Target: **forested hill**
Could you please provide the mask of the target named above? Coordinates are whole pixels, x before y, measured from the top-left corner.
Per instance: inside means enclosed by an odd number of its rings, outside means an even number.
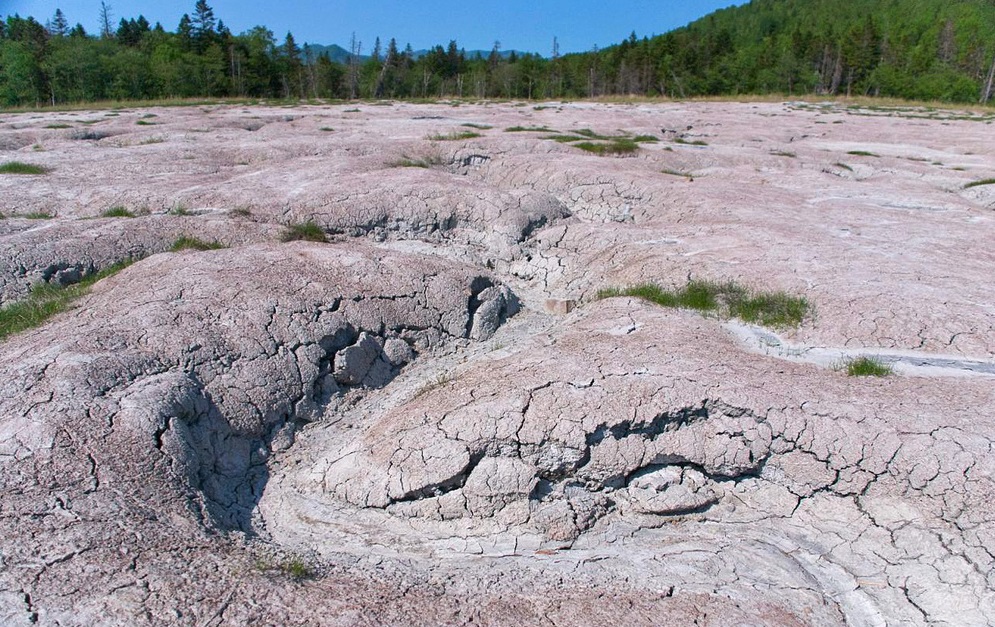
[[[984,0],[755,0],[745,5],[718,11],[688,26],[650,40],[631,40],[602,53],[617,90],[665,93],[678,96],[769,92],[876,95],[957,101],[987,99],[995,54],[995,2]]]
[[[654,38],[632,37],[604,50],[546,58],[495,49],[485,54],[466,53],[455,41],[418,53],[392,39],[366,46],[352,41],[352,50],[369,50],[369,56],[350,55],[342,47],[299,46],[290,32],[280,39],[262,25],[236,35],[226,28],[205,0],[198,0],[173,31],[137,15],[114,24],[104,20],[99,33],[88,34],[59,11],[48,18],[9,16],[0,20],[0,106],[59,104],[90,101],[204,97],[289,98],[578,98],[617,94],[682,97],[709,95],[780,93],[794,95],[874,95],[957,102],[989,101],[995,76],[995,0],[755,0],[743,6],[721,10],[683,28]]]

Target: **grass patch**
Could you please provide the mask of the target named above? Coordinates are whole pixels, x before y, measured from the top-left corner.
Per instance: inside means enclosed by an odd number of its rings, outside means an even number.
[[[868,151],[860,150],[855,150],[853,151],[848,151],[847,154],[854,156],[873,157],[877,157],[881,156]]]
[[[186,250],[203,251],[224,249],[229,247],[215,240],[209,242],[192,237],[184,235],[175,240],[170,248],[170,252],[178,252]]]
[[[653,135],[638,135],[631,139],[638,143],[657,143],[661,140],[659,138]]]
[[[164,137],[149,137],[139,142],[139,145],[151,145],[163,143],[166,141]]]
[[[0,165],[0,174],[33,175],[40,175],[45,174],[51,170],[47,167],[16,161],[12,161]]]
[[[67,129],[72,128],[72,124],[62,123],[53,123],[45,126],[44,128],[49,129]]]
[[[133,218],[137,215],[122,206],[115,206],[104,211],[101,215],[101,217],[110,218]]]
[[[334,130],[334,128],[325,126],[321,127],[318,129],[323,132],[333,132]]]
[[[281,236],[281,241],[285,242],[298,241],[327,242],[327,238],[326,234],[322,228],[313,222],[308,222],[288,225]]]
[[[698,146],[708,146],[707,142],[700,140],[693,140],[689,141],[681,137],[674,138],[674,143],[683,145]]]
[[[456,131],[446,134],[437,134],[429,136],[427,139],[435,141],[453,141],[466,140],[481,137],[482,134],[471,131]]]
[[[840,162],[837,162],[833,164],[833,165],[842,169],[852,172],[854,171],[852,167],[844,163]]]
[[[37,220],[51,219],[55,217],[53,214],[46,212],[30,212],[25,214],[18,214],[17,218],[18,217]]]
[[[591,153],[604,156],[632,154],[640,149],[639,145],[633,140],[628,138],[618,138],[605,143],[585,142],[576,143],[574,146]]]
[[[989,178],[967,183],[963,189],[967,189],[980,186],[995,185],[995,178]]]
[[[314,576],[314,571],[305,561],[300,558],[295,557],[287,559],[280,563],[279,570],[291,579],[298,582],[308,579]]]
[[[560,143],[572,143],[576,142],[587,141],[587,138],[581,136],[556,134],[558,135],[543,136],[541,139],[554,141]]]
[[[770,153],[773,156],[777,156],[791,158],[797,158],[797,154],[792,152],[784,151],[774,151]]]
[[[504,129],[504,132],[535,132],[558,133],[560,132],[545,126],[513,126]]]
[[[413,158],[403,154],[399,159],[386,163],[390,167],[410,167],[423,168],[427,169],[436,166],[443,165],[444,161],[441,155],[434,155],[417,158]]]
[[[136,121],[136,125],[144,126],[148,126],[155,125],[155,123],[144,119],[140,119]]]
[[[65,286],[42,283],[34,286],[27,298],[0,308],[0,341],[14,334],[39,326],[52,317],[68,309],[75,300],[87,294],[95,283],[116,273],[131,265],[132,259],[117,264],[85,278],[75,285]]]
[[[460,126],[482,130],[489,130],[493,128],[491,125],[475,123],[465,123]]]
[[[589,139],[602,140],[608,140],[615,139],[615,137],[611,136],[602,135],[597,133],[590,129],[585,128],[581,129],[575,130],[569,132]]]
[[[177,216],[191,216],[195,214],[186,206],[178,202],[171,210],[170,208],[169,214]]]
[[[597,293],[598,299],[620,296],[636,297],[666,307],[691,309],[703,312],[714,312],[725,316],[738,318],[746,322],[772,327],[798,327],[809,312],[809,302],[803,297],[792,296],[784,292],[755,292],[732,282],[719,283],[711,281],[694,280],[678,290],[667,290],[655,284],[643,284],[623,289],[613,288],[602,290]]]
[[[862,357],[846,359],[839,363],[834,365],[834,369],[842,371],[845,370],[848,376],[863,377],[885,377],[893,374],[893,369],[891,365],[883,362],[877,357]]]

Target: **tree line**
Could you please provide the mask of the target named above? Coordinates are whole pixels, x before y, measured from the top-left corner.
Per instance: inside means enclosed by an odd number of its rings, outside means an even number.
[[[965,102],[991,99],[995,68],[995,10],[990,0],[755,0],[743,6],[723,10],[662,36],[637,38],[634,34],[616,46],[584,53],[560,55],[554,39],[551,55],[502,53],[498,42],[488,54],[467,55],[454,40],[417,55],[409,45],[401,49],[393,38],[383,46],[378,38],[369,54],[362,57],[362,44],[353,39],[350,52],[341,63],[307,45],[299,46],[291,32],[280,41],[263,25],[234,35],[204,0],[197,0],[192,12],[184,15],[173,32],[140,16],[113,22],[108,5],[101,3],[100,32],[91,34],[58,11],[43,24],[32,17],[9,16],[0,22],[0,106],[51,105],[108,100],[147,100],[199,97],[280,98],[284,99],[425,98],[439,97],[537,99],[595,97],[620,94],[683,98],[704,95],[783,93],[787,94],[868,95]]]

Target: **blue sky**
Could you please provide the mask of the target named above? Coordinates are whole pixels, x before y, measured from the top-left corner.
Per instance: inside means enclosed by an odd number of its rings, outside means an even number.
[[[746,0],[499,0],[486,3],[448,0],[341,0],[321,3],[315,0],[207,0],[217,16],[236,34],[259,24],[269,27],[280,40],[291,30],[299,43],[337,44],[348,47],[352,32],[363,44],[363,53],[368,52],[377,36],[385,41],[394,36],[401,46],[409,42],[416,50],[455,39],[465,49],[490,49],[497,39],[505,50],[533,51],[549,56],[555,35],[562,53],[584,51],[617,43],[634,30],[639,36],[659,34],[685,24],[719,8],[740,4]],[[60,7],[72,25],[79,21],[90,33],[97,32],[101,0],[0,0],[0,15],[31,15],[43,23]],[[116,24],[121,17],[132,18],[142,14],[153,24],[157,21],[174,31],[183,13],[192,13],[196,0],[164,2],[160,0],[106,0]]]

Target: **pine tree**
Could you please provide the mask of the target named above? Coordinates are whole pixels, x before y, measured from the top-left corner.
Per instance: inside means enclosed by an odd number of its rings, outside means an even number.
[[[194,13],[191,19],[192,36],[196,42],[199,49],[202,50],[208,46],[215,34],[216,22],[213,9],[207,4],[206,0],[197,0]]]
[[[50,34],[54,36],[63,37],[67,35],[69,28],[67,20],[61,9],[57,8],[53,18],[48,25],[48,30]]]
[[[188,14],[184,14],[181,18],[176,32],[180,40],[180,45],[184,50],[188,50],[192,47],[193,41],[193,28],[191,19]]]

